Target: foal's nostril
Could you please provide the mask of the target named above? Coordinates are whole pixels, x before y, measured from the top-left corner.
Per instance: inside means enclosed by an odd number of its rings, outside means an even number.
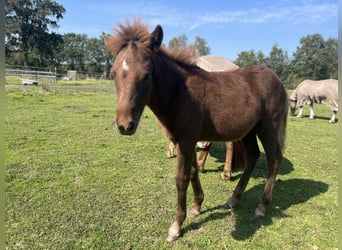
[[[135,126],[133,121],[132,121],[128,124],[127,131],[131,131],[135,129],[134,128]]]
[[[116,128],[120,134],[128,135],[133,134],[133,133],[135,129],[135,124],[132,120],[131,122],[129,122],[127,126],[121,125],[116,122],[113,122],[113,124]]]
[[[124,133],[125,131],[125,130],[124,126],[120,125],[118,125],[117,128],[118,129],[120,133]]]

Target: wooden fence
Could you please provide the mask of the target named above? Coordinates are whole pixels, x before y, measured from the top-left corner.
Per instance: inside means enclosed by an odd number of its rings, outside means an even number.
[[[19,82],[20,81],[24,84],[28,82],[37,83],[38,85],[38,82],[44,79],[46,81],[56,81],[56,76],[54,72],[44,71],[32,70],[12,69],[5,69],[5,76],[9,76],[17,78]]]

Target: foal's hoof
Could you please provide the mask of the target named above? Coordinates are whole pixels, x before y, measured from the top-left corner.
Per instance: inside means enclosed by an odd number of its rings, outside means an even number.
[[[266,209],[263,205],[262,205],[261,204],[256,208],[254,217],[256,218],[265,217]]]
[[[177,156],[173,153],[167,152],[166,154],[167,158],[173,158]]]
[[[230,179],[230,175],[227,174],[223,172],[221,172],[220,175],[223,181],[224,180],[229,180]]]
[[[200,214],[200,210],[196,209],[197,208],[192,208],[190,211],[190,215],[189,213],[190,217],[194,217],[199,215]]]
[[[168,242],[172,242],[179,238],[180,236],[180,228],[179,228],[177,223],[175,221],[169,230],[168,234],[167,239]]]
[[[201,167],[199,167],[198,170],[200,173],[205,173],[205,169]]]
[[[236,205],[236,199],[232,197],[231,197],[224,206],[225,209],[230,209],[235,207]]]
[[[170,231],[167,237],[167,241],[170,242],[172,242],[178,239],[180,235],[178,234],[173,234],[175,235],[172,234],[171,236]]]

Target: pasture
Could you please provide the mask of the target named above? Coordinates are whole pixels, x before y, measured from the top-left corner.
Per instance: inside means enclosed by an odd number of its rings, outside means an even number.
[[[273,199],[263,219],[252,220],[255,208],[259,202],[266,176],[265,157],[262,152],[245,193],[234,210],[226,210],[221,206],[227,201],[242,172],[233,172],[232,181],[222,181],[219,176],[224,164],[224,146],[220,144],[213,145],[206,164],[206,173],[200,175],[205,197],[200,216],[186,219],[183,228],[183,236],[173,243],[166,242],[167,231],[174,218],[177,203],[175,181],[176,159],[167,159],[165,155],[168,142],[161,132],[151,111],[145,108],[137,133],[130,137],[120,135],[111,127],[114,115],[116,94],[112,91],[112,86],[92,85],[91,89],[73,88],[53,89],[38,87],[6,88],[5,146],[6,184],[6,249],[302,249],[337,249],[337,195],[338,191],[337,162],[337,124],[328,124],[331,112],[325,105],[315,105],[316,120],[308,120],[308,107],[303,108],[306,118],[288,117],[286,150],[274,190]],[[191,187],[188,188],[188,209],[192,206],[193,197]]]

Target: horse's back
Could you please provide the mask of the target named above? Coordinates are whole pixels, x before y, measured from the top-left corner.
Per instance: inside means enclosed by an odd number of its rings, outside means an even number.
[[[297,100],[297,105],[302,106],[307,103],[324,103],[329,106],[333,110],[338,110],[338,81],[334,79],[318,80],[308,80],[308,79],[301,82],[297,87],[294,92],[296,96]]]
[[[208,116],[204,117],[205,128],[210,128],[211,131],[206,131],[210,136],[210,132],[214,135],[225,134],[228,140],[238,138],[230,138],[231,134],[238,135],[240,138],[246,135],[246,133],[254,128],[256,124],[265,121],[265,117],[277,117],[284,113],[287,108],[287,95],[285,90],[279,79],[275,73],[267,67],[257,66],[237,69],[233,71],[218,73],[212,73],[210,80],[206,84],[205,108]],[[213,140],[214,138],[207,138]]]

